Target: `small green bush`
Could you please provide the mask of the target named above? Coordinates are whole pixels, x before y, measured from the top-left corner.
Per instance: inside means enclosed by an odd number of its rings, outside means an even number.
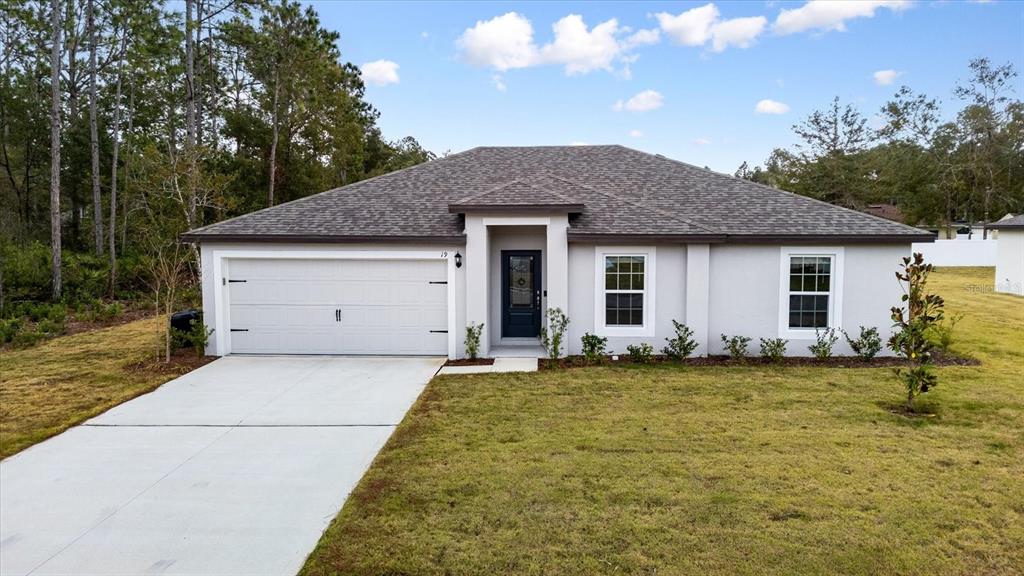
[[[561,355],[561,349],[565,334],[569,323],[569,319],[560,308],[550,308],[547,310],[548,326],[541,326],[540,336],[541,344],[548,354],[549,358],[553,361],[558,360]]]
[[[721,339],[730,356],[734,359],[744,359],[747,355],[748,345],[751,340],[751,337],[737,336],[730,337],[724,334],[721,334]]]
[[[582,351],[584,356],[587,360],[592,362],[601,360],[605,357],[606,353],[607,338],[588,333],[585,333],[582,337]]]
[[[21,320],[17,318],[12,318],[10,319],[0,319],[0,344],[4,344],[12,342],[21,330],[22,326]]]
[[[780,362],[784,357],[788,340],[780,338],[760,338],[760,355],[774,363]]]
[[[38,331],[28,330],[22,330],[15,335],[12,341],[12,345],[16,347],[30,347],[35,345],[43,339],[47,338],[47,334]]]
[[[691,355],[698,346],[698,344],[693,338],[693,330],[687,326],[672,319],[676,334],[674,338],[666,338],[667,345],[663,349],[663,353],[670,358],[679,360],[684,359]]]
[[[65,323],[62,321],[55,321],[47,318],[40,321],[37,325],[37,331],[47,336],[56,336],[62,334],[65,330]]]
[[[481,334],[484,327],[484,323],[476,324],[472,322],[466,327],[466,334],[464,342],[467,355],[473,360],[477,359],[479,352]]]
[[[835,343],[840,339],[835,333],[835,329],[831,328],[826,328],[822,330],[815,329],[816,338],[816,342],[807,348],[817,359],[826,359],[832,356],[832,351]]]
[[[844,329],[843,334],[853,352],[864,361],[870,361],[882,348],[882,342],[876,327],[866,328],[860,325],[859,330],[860,330],[859,337],[855,339],[850,338],[849,334]]]
[[[930,326],[928,330],[928,337],[937,349],[944,353],[948,352],[954,341],[954,334],[956,326],[963,318],[963,314],[956,314],[944,318]]]
[[[646,364],[651,363],[653,351],[653,346],[647,343],[643,343],[636,345],[627,345],[627,352],[632,362],[642,364]]]
[[[187,332],[171,328],[171,340],[172,348],[176,350],[190,347],[199,355],[204,355],[208,340],[213,331],[212,329],[207,329],[202,320],[190,320],[190,328]]]

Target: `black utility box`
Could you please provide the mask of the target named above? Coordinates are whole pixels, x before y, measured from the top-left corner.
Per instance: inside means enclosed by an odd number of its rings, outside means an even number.
[[[170,325],[173,330],[177,330],[183,332],[188,332],[192,330],[194,320],[196,326],[202,323],[202,312],[193,308],[188,310],[180,311],[172,314],[170,320]]]

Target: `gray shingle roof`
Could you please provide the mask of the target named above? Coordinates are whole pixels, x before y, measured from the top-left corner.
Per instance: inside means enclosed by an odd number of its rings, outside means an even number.
[[[547,209],[558,208],[572,208],[572,211],[582,211],[583,207],[582,202],[555,190],[567,188],[561,182],[555,181],[555,186],[535,178],[523,180],[517,179],[480,194],[474,195],[449,204],[449,212],[464,213],[469,210],[484,210],[498,208],[521,209],[526,207]]]
[[[1004,220],[1000,220],[986,225],[986,228],[991,229],[997,229],[1024,228],[1024,214],[1020,214],[1018,215]]]
[[[855,242],[912,241],[928,240],[933,236],[918,229],[662,157],[611,144],[607,146],[481,147],[194,230],[184,237],[189,240],[300,240],[304,241],[391,240],[434,238],[460,238],[463,234],[462,215],[449,212],[449,205],[480,199],[494,203],[515,203],[517,194],[525,195],[524,203],[568,203],[585,205],[583,212],[570,218],[570,240],[613,236],[744,241],[817,241],[831,239]]]

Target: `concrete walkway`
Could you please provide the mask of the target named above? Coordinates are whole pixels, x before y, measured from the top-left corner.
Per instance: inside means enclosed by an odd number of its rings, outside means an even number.
[[[0,575],[91,574],[101,575],[185,574],[294,575],[400,420],[444,360],[429,358],[228,357],[218,360],[66,432],[0,462]]]

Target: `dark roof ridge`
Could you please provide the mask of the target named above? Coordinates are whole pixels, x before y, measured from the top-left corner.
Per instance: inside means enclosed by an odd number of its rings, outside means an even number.
[[[713,234],[723,234],[722,232],[713,228],[698,223],[655,207],[638,202],[631,199],[619,196],[610,192],[595,189],[587,185],[576,183],[570,180],[551,174],[551,177],[582,187],[595,193],[607,196],[619,201],[659,214],[680,222],[697,227]],[[614,146],[622,146],[618,145],[611,145]]]
[[[481,193],[466,197],[451,203],[455,205],[467,203],[481,198],[509,187],[515,184],[522,184],[555,197],[568,203],[577,203],[578,201],[559,193],[544,187],[538,185],[523,178],[517,178],[489,189]],[[553,175],[543,173],[543,174],[554,177]]]
[[[904,223],[892,221],[863,212],[814,198],[770,186],[757,182],[736,177],[736,176],[711,170],[707,168],[700,167],[683,161],[658,154],[653,154],[618,144],[616,146],[628,151],[653,157],[668,162],[674,163],[694,169],[708,172],[715,176],[727,179],[743,181],[745,183],[753,185],[767,191],[802,199],[870,218],[885,223],[899,225],[912,230],[919,231],[920,229]]]

